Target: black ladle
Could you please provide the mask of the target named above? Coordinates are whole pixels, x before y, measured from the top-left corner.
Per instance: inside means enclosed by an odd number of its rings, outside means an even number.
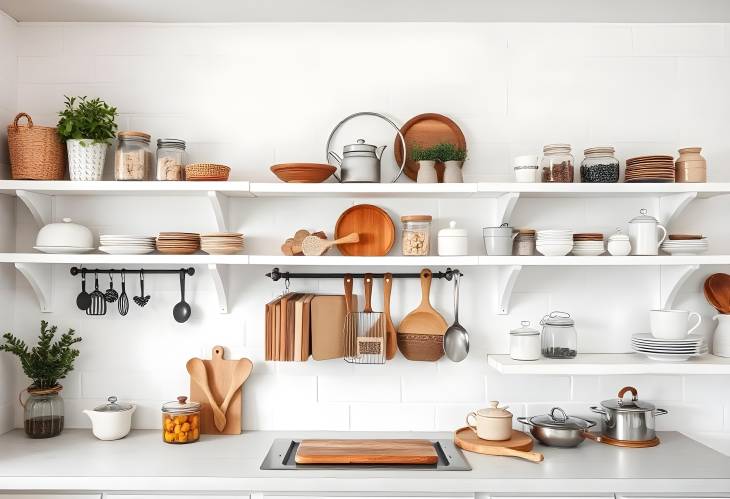
[[[174,306],[173,311],[173,315],[175,320],[179,323],[183,323],[187,321],[191,315],[191,308],[189,304],[185,301],[185,275],[186,273],[184,269],[181,269],[179,273],[180,275],[181,301]]]
[[[76,304],[79,309],[84,311],[88,309],[91,304],[91,299],[90,294],[86,292],[86,271],[82,269],[82,280],[81,284],[82,286],[82,290],[79,294],[76,299]]]

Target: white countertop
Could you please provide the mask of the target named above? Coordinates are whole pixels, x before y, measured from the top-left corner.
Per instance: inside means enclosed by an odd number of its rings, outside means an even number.
[[[662,443],[659,447],[640,449],[619,448],[587,441],[572,450],[535,446],[545,454],[544,462],[537,464],[513,458],[484,456],[465,452],[473,471],[335,470],[263,471],[259,468],[274,438],[451,438],[448,433],[272,432],[250,432],[240,436],[204,436],[198,443],[178,446],[163,443],[158,431],[136,430],[123,440],[109,442],[98,441],[88,430],[66,430],[60,437],[44,440],[28,439],[20,429],[0,436],[0,490],[151,491],[354,492],[402,492],[455,494],[481,492],[496,493],[682,493],[730,493],[730,458],[677,432],[659,432]]]

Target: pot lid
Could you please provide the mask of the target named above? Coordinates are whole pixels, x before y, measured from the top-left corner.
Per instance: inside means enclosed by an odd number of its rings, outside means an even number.
[[[566,144],[557,143],[555,144],[548,144],[543,147],[543,153],[569,152],[571,151],[571,144]]]
[[[522,327],[510,330],[511,335],[523,336],[540,335],[539,331],[531,327],[530,326],[530,321],[521,321],[521,325]]]
[[[172,401],[165,403],[162,407],[162,411],[168,413],[185,413],[200,410],[200,403],[193,401],[187,402],[187,396],[178,396],[176,401]]]
[[[647,209],[641,209],[639,216],[633,218],[629,223],[658,223],[657,219],[652,216],[647,214]]]
[[[94,411],[99,412],[119,412],[126,411],[132,409],[132,405],[124,402],[118,403],[117,400],[118,400],[116,396],[111,396],[107,398],[108,404],[103,404],[94,408]]]
[[[432,220],[432,216],[430,215],[407,215],[405,216],[401,216],[401,222],[431,222]]]
[[[491,418],[512,418],[512,413],[506,410],[509,406],[498,407],[500,402],[496,401],[491,401],[487,403],[489,407],[476,412],[480,415]]]
[[[532,417],[529,420],[533,425],[543,427],[563,429],[568,429],[581,430],[593,427],[596,423],[593,421],[567,415],[564,410],[558,407],[554,407],[548,414],[540,415]]]
[[[625,234],[622,233],[622,229],[621,228],[617,228],[615,233],[608,237],[609,241],[629,241],[629,236]]]
[[[621,389],[618,394],[618,398],[605,400],[600,403],[604,408],[617,410],[618,411],[641,412],[652,411],[656,408],[655,405],[649,402],[641,401],[638,398],[638,391],[633,387],[629,386]],[[627,393],[631,393],[631,397],[630,399],[623,397]]]
[[[575,323],[571,317],[569,313],[557,311],[553,311],[548,315],[544,316],[539,324],[545,325],[556,326],[573,326]]]
[[[445,228],[438,231],[438,237],[467,237],[467,233],[466,229],[456,228],[456,221],[449,221],[449,228]]]
[[[368,144],[366,144],[364,139],[358,139],[356,143],[352,144],[346,145],[343,149],[345,153],[352,152],[370,152],[374,154],[376,150],[376,146]]]

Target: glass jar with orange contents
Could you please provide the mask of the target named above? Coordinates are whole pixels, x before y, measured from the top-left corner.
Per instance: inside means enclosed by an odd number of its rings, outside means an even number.
[[[176,401],[165,403],[162,407],[162,434],[164,442],[172,444],[183,444],[195,442],[199,439],[200,431],[200,403],[192,401],[188,402],[186,396],[179,396]]]

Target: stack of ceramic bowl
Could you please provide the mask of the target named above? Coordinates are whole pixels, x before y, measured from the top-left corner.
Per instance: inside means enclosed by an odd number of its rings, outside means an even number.
[[[209,233],[205,234],[201,234],[201,249],[205,252],[209,254],[219,255],[239,253],[243,248],[243,235],[239,233]]]
[[[112,254],[123,254],[134,255],[152,253],[155,249],[155,236],[115,235],[100,235],[100,243],[99,250],[105,253]]]
[[[564,256],[571,252],[573,248],[573,234],[572,230],[539,230],[537,233],[536,248],[538,252],[545,256]]]
[[[701,335],[690,334],[681,339],[672,339],[656,338],[651,333],[634,334],[631,339],[632,351],[645,355],[651,360],[664,361],[685,361],[694,356],[698,356],[708,353],[708,348]]]
[[[626,160],[625,182],[630,183],[653,182],[675,182],[675,172],[674,159],[672,156],[660,155],[653,156],[643,156],[631,158]]]
[[[597,256],[602,254],[605,252],[605,248],[602,233],[577,233],[573,235],[573,245],[572,254],[578,256]]]
[[[194,253],[200,249],[200,236],[196,233],[174,232],[161,232],[158,236],[156,242],[157,249],[160,253],[167,254],[180,254],[185,255]]]
[[[680,255],[684,256],[693,255],[704,253],[708,250],[708,244],[707,239],[701,235],[675,234],[670,234],[667,239],[662,243],[661,248],[663,251],[671,255]]]

